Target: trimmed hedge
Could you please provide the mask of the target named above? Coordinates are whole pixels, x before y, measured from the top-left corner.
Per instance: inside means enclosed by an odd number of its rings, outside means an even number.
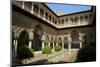
[[[44,54],[49,54],[53,51],[51,51],[51,47],[47,44],[46,44],[43,49],[42,52]]]
[[[22,59],[24,59],[34,57],[34,55],[33,51],[34,53],[33,49],[28,48],[26,45],[23,45],[19,47],[19,50],[17,50],[17,58]]]
[[[55,51],[58,51],[56,52],[61,51],[62,48],[61,47],[58,43],[55,45]]]

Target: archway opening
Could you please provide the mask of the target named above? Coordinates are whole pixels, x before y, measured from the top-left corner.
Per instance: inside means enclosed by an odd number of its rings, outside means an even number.
[[[53,37],[51,37],[50,47],[53,49],[53,44],[54,40],[53,42]]]
[[[28,46],[29,42],[29,36],[26,30],[23,30],[20,34],[18,40],[17,51],[19,50],[21,46],[25,45]]]
[[[68,40],[66,36],[64,39],[64,49],[68,49]]]
[[[83,46],[82,44],[83,47],[86,46],[87,42],[87,38],[85,34],[82,38],[82,42]]]
[[[71,33],[72,43],[71,48],[80,48],[79,35],[78,31],[77,30],[73,30]]]
[[[38,24],[35,28],[34,33],[34,38],[32,48],[35,50],[33,51],[38,51],[42,50],[42,42],[41,38],[42,40],[43,31],[41,26],[39,25]]]
[[[60,37],[59,36],[58,43],[61,47],[62,49],[62,38]]]

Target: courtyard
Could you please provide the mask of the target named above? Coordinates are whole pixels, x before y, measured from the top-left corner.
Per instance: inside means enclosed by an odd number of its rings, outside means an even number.
[[[66,14],[62,15],[59,11],[55,13],[49,5],[53,5],[52,4],[57,6],[58,5],[65,6],[70,5],[74,7],[75,10],[76,8],[75,6],[82,6],[86,7],[86,6],[87,5],[80,5],[62,4],[47,3],[35,2],[31,2],[17,1],[13,1],[12,4],[12,26],[11,24],[12,31],[11,29],[12,36],[11,34],[12,40],[12,65],[36,65],[61,63],[69,63],[80,62],[95,61],[96,59],[96,7],[94,6],[87,6],[89,9],[87,8],[87,10],[73,13],[69,14]]]
[[[49,64],[53,63],[51,64],[55,63],[53,64],[58,63],[67,63],[71,62],[69,63],[75,62],[76,58],[77,58],[77,54],[78,50],[76,49],[72,50],[69,51],[65,50],[64,50],[57,52],[53,52],[47,56],[46,54],[41,54],[41,52],[38,52],[34,54],[36,55],[32,58],[29,58],[22,60],[22,63],[26,65],[31,65],[44,64]],[[22,65],[23,64],[18,64],[18,65]],[[15,64],[17,65],[17,63]]]

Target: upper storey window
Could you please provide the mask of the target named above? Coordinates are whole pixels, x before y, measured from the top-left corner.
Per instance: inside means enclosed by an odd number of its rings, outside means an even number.
[[[75,24],[79,23],[78,22],[78,17],[75,17]]]
[[[26,10],[30,10],[31,12],[31,8],[32,4],[31,2],[24,2],[24,6]]]
[[[58,20],[58,24],[59,26],[61,22],[59,21],[61,20]]]
[[[43,18],[44,14],[44,10],[42,9],[40,9],[40,16],[42,16]]]
[[[57,24],[57,21],[55,21],[55,24]]]
[[[52,21],[54,24],[54,18],[53,16]]]
[[[23,1],[15,1],[19,4],[16,4],[20,7],[22,7],[23,3]]]
[[[57,42],[57,38],[56,36],[54,41]]]
[[[32,5],[32,3],[31,2],[24,2],[25,6],[29,7],[30,9]]]
[[[70,24],[68,22],[68,18],[66,18],[65,23],[66,21],[66,25]]]
[[[80,22],[83,22],[83,16],[80,17]]]
[[[72,18],[70,18],[71,25],[72,24],[74,23],[74,19]]]
[[[64,19],[62,19],[62,25],[64,25]]]
[[[49,36],[47,34],[46,39],[46,41],[49,41]]]
[[[49,15],[49,20],[51,23],[51,15]]]
[[[90,13],[89,18],[90,19],[92,19],[92,15]]]
[[[52,43],[54,41],[54,37],[52,35],[51,39]]]
[[[86,23],[88,20],[88,15],[86,15],[84,16]]]
[[[90,24],[93,16],[92,14],[91,14],[90,13],[89,18]]]
[[[75,22],[78,22],[78,17],[75,17]]]
[[[59,36],[58,41],[61,45],[62,40],[61,36],[60,38]]]
[[[34,4],[34,8],[33,9],[35,13],[38,13],[39,11],[39,6],[36,4]]]
[[[68,18],[67,17],[66,22],[68,22]]]
[[[45,15],[45,19],[48,20],[48,13],[46,11]]]

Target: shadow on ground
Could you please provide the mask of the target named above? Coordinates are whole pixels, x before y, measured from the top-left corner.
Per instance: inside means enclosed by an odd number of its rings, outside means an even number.
[[[46,59],[42,59],[37,61],[36,61],[29,64],[29,65],[34,64],[44,64],[49,61]]]

